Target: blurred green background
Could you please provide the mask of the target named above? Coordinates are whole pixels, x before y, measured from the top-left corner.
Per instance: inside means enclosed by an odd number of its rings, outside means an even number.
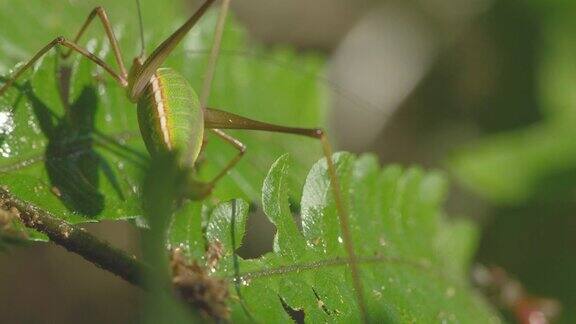
[[[447,213],[475,218],[484,230],[476,261],[501,266],[521,281],[529,292],[558,299],[563,307],[561,323],[575,323],[576,317],[576,259],[572,250],[576,245],[576,140],[576,32],[576,2],[568,0],[418,0],[404,1],[334,0],[233,0],[233,11],[255,40],[272,46],[288,44],[300,50],[324,53],[328,58],[328,85],[332,95],[331,131],[341,149],[357,152],[377,152],[383,163],[417,164],[445,170],[454,180]],[[0,257],[0,278],[14,278],[0,281],[0,312],[6,322],[129,322],[137,319],[138,290],[55,246],[42,244],[32,247],[16,248]],[[272,227],[257,216],[250,221],[248,241],[242,252],[246,255],[257,255],[271,248]],[[104,223],[88,226],[91,230],[123,248],[135,250],[138,245],[133,229],[125,224]],[[187,6],[191,12],[199,1],[190,1]]]

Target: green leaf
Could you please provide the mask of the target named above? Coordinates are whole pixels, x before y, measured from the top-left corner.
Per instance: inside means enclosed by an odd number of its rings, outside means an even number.
[[[356,157],[345,152],[333,155],[345,198],[349,202],[351,234],[358,259],[368,316],[373,322],[392,322],[396,323],[441,321],[487,323],[500,321],[495,312],[468,284],[468,268],[475,249],[477,234],[473,225],[463,220],[453,221],[444,218],[441,209],[446,190],[446,183],[441,175],[413,168],[407,170],[394,166],[381,170],[373,156]],[[238,256],[227,253],[216,267],[216,275],[230,278],[235,296],[230,299],[233,322],[292,322],[284,307],[303,311],[306,322],[357,322],[361,319],[335,208],[325,161],[316,163],[308,175],[303,192],[300,231],[289,208],[289,188],[287,184],[290,165],[288,156],[284,155],[273,164],[263,185],[262,196],[264,211],[277,230],[273,251],[255,259],[244,260]],[[224,211],[228,220],[236,219],[243,224],[248,210],[236,201],[223,204],[212,214],[212,218]],[[208,242],[233,242],[231,252],[241,244],[241,236],[229,228],[208,236]],[[237,206],[234,215],[230,215],[233,205]]]
[[[272,223],[279,229],[275,237],[274,246],[275,251],[294,261],[298,259],[298,251],[304,250],[304,242],[292,218],[288,198],[288,194],[287,185],[283,182],[287,180],[288,170],[287,160],[289,156],[285,155],[274,163],[272,169],[279,170],[273,174],[269,173],[263,185],[262,200],[263,209]]]
[[[248,211],[248,204],[241,200],[232,200],[232,201],[218,205],[212,213],[206,229],[206,239],[212,244],[219,243],[223,256],[232,256],[236,249],[240,247],[245,231],[246,217],[245,217]],[[230,237],[230,239],[222,239]]]
[[[0,100],[0,184],[8,186],[14,194],[39,206],[72,223],[113,219],[133,218],[142,214],[139,202],[142,167],[149,158],[140,137],[134,104],[127,99],[124,90],[100,68],[76,54],[65,62],[52,50]],[[264,121],[304,127],[317,127],[321,122],[326,98],[319,81],[309,76],[320,73],[323,61],[315,55],[298,55],[289,48],[266,49],[248,42],[247,32],[231,18],[227,25],[212,93],[208,103],[212,106]],[[5,74],[0,84],[17,62],[25,61],[57,35],[72,37],[92,9],[99,4],[105,8],[117,34],[126,64],[140,51],[136,7],[114,1],[50,2],[32,0],[25,3],[0,1],[0,74]],[[217,185],[211,201],[215,202],[240,197],[257,200],[265,171],[275,157],[286,152],[293,152],[297,163],[290,177],[301,179],[308,165],[321,155],[320,147],[314,140],[295,136],[262,132],[230,131],[248,146],[248,155]],[[216,16],[214,11],[199,22],[165,64],[183,74],[199,93],[211,43]],[[148,53],[182,23],[187,16],[177,3],[169,4],[148,0],[142,2]],[[201,179],[210,180],[237,154],[234,149],[217,138],[209,136],[206,153],[198,165]],[[80,43],[116,69],[116,64],[100,23],[96,20]],[[298,193],[299,184],[294,180],[293,192]],[[69,88],[60,83],[69,76]]]

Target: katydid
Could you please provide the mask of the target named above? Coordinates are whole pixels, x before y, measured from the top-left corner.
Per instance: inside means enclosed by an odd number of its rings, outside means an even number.
[[[203,88],[199,98],[186,79],[175,70],[161,67],[165,60],[216,0],[206,0],[186,22],[164,41],[147,58],[145,54],[142,23],[139,0],[137,0],[140,23],[140,32],[142,40],[142,53],[134,59],[130,70],[125,67],[120,48],[107,14],[101,6],[93,9],[74,38],[70,40],[62,36],[56,37],[41,49],[9,78],[0,89],[1,97],[25,71],[29,69],[43,56],[54,47],[62,46],[68,49],[63,56],[76,52],[103,68],[125,90],[129,100],[137,105],[138,122],[142,137],[148,151],[152,157],[167,152],[177,152],[182,169],[192,170],[202,149],[206,129],[234,147],[239,152],[212,180],[206,183],[193,182],[187,193],[187,198],[199,200],[208,196],[217,182],[232,168],[238,163],[246,151],[246,145],[226,133],[221,129],[239,129],[267,131],[307,136],[321,141],[327,164],[333,196],[339,218],[359,301],[359,306],[363,308],[357,264],[349,229],[348,212],[340,191],[340,187],[332,157],[332,151],[325,132],[318,128],[301,128],[281,126],[257,121],[217,109],[205,107],[210,94],[211,86],[230,0],[223,0]],[[112,48],[118,72],[97,56],[80,45],[79,40],[96,17],[100,20]]]

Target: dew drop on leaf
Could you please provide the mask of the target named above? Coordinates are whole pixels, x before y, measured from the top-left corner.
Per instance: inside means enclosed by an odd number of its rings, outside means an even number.
[[[0,156],[7,158],[11,156],[12,152],[12,150],[10,146],[6,143],[2,143],[0,146]]]
[[[0,135],[8,135],[14,131],[15,125],[14,121],[14,117],[12,113],[8,111],[0,111]]]
[[[384,247],[385,246],[387,245],[387,242],[384,237],[380,237],[379,242],[380,245]]]
[[[446,291],[446,296],[449,298],[455,297],[454,296],[456,292],[454,287],[448,287]]]

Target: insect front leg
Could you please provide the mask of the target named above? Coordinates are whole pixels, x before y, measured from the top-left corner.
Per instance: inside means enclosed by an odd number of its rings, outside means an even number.
[[[50,50],[54,47],[60,45],[68,48],[79,53],[101,67],[111,75],[115,79],[119,82],[121,86],[126,86],[127,82],[123,77],[119,75],[108,65],[95,55],[89,52],[75,43],[67,40],[64,37],[60,36],[50,42],[36,53],[35,55],[20,68],[16,71],[14,75],[8,79],[4,85],[0,89],[0,96],[2,96],[6,91],[24,72],[30,68],[42,57]]]
[[[110,22],[108,18],[107,14],[104,8],[100,7],[97,7],[93,9],[76,35],[71,42],[78,44],[80,39],[88,27],[97,15],[100,19],[108,39],[112,47],[116,61],[120,70],[120,74],[123,79],[127,80],[127,71],[125,67],[119,45]],[[68,57],[72,52],[72,49],[70,49],[65,53],[63,55],[64,58]]]

